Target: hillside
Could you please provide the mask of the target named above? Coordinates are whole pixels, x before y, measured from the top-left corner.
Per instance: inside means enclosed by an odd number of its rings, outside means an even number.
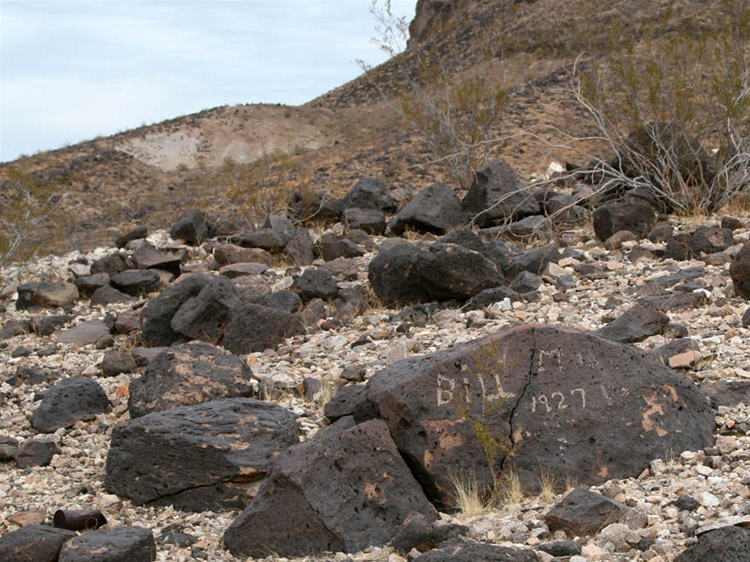
[[[688,29],[692,33],[725,26],[727,2],[688,0],[674,2],[618,1],[602,4],[594,0],[539,0],[531,2],[476,0],[436,1],[420,0],[406,53],[300,107],[249,105],[220,107],[6,163],[0,167],[0,183],[18,171],[33,185],[56,193],[48,220],[34,230],[32,248],[41,252],[91,248],[111,240],[114,233],[142,224],[153,228],[167,226],[179,212],[195,206],[209,209],[230,220],[259,220],[246,216],[248,205],[237,204],[238,194],[254,193],[262,183],[278,185],[281,191],[299,187],[342,195],[363,175],[378,177],[394,185],[399,201],[442,175],[422,137],[404,124],[389,104],[400,106],[396,92],[407,76],[415,77],[420,61],[437,61],[451,81],[478,74],[486,77],[486,86],[508,88],[510,97],[493,131],[508,140],[491,148],[492,154],[502,153],[525,177],[545,171],[552,160],[580,159],[580,155],[551,147],[559,138],[553,127],[578,136],[594,132],[581,107],[570,99],[570,66],[581,53],[585,60],[594,59],[605,46],[633,40],[635,52],[656,34],[664,36]]]

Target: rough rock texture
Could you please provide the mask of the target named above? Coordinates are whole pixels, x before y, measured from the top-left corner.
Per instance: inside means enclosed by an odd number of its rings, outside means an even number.
[[[339,287],[330,272],[322,269],[310,268],[302,273],[292,284],[291,290],[299,295],[301,299],[305,302],[318,298],[326,300],[335,298],[339,291]]]
[[[635,200],[609,203],[601,207],[594,212],[594,230],[598,240],[605,241],[618,231],[627,230],[642,238],[648,234],[656,221],[656,214],[653,208],[647,203]]]
[[[222,344],[224,348],[236,354],[242,354],[273,349],[287,338],[305,332],[298,315],[279,308],[273,308],[259,304],[243,303],[233,310],[225,327]]]
[[[475,222],[479,227],[486,227],[510,217],[519,218],[526,216],[539,214],[541,210],[538,200],[529,191],[509,163],[501,159],[495,159],[476,171],[476,178],[462,201],[462,205],[465,211]]]
[[[250,397],[255,394],[251,369],[239,357],[205,342],[189,342],[184,344],[176,345],[163,352],[150,362],[144,374],[130,383],[130,397],[128,403],[128,409],[132,419],[154,412],[175,407],[202,403],[225,398]]]
[[[454,190],[446,184],[441,182],[436,182],[416,194],[412,200],[395,216],[391,219],[389,226],[392,233],[396,235],[402,235],[408,228],[420,232],[428,232],[436,234],[444,234],[449,231],[460,227],[465,221],[465,215],[459,199]]]
[[[385,419],[399,448],[432,501],[444,502],[450,489],[449,474],[463,468],[469,458],[481,481],[492,481],[487,452],[491,450],[495,458],[494,472],[503,471],[507,454],[526,489],[538,489],[542,470],[564,481],[568,476],[585,485],[616,477],[638,476],[653,458],[664,455],[666,451],[698,450],[711,442],[712,412],[706,399],[690,380],[651,360],[645,352],[572,329],[531,325],[511,329],[431,355],[402,360],[374,375],[368,383],[367,396],[378,417]],[[355,412],[355,418],[360,420],[373,414]]]
[[[77,288],[73,283],[59,282],[36,282],[23,284],[17,287],[18,297],[16,304],[17,309],[26,309],[32,307],[49,308],[64,307],[73,303],[79,299],[79,293]]]
[[[38,466],[48,466],[59,449],[55,442],[45,439],[27,439],[21,443],[16,452],[15,459],[18,466],[22,468],[26,468]]]
[[[624,513],[625,507],[617,502],[584,488],[577,488],[572,491],[559,503],[550,510],[545,516],[546,523],[551,531],[564,530],[572,536],[580,536],[594,533],[613,523],[617,523]]]
[[[224,535],[224,543],[233,554],[245,556],[264,556],[270,551],[282,556],[298,555],[327,551],[357,552],[367,546],[384,544],[390,541],[410,514],[420,512],[432,521],[436,514],[406,466],[382,421],[374,420],[344,431],[327,434],[288,449],[279,456],[270,475],[251,504],[232,524]]]
[[[188,211],[177,220],[173,225],[170,232],[171,238],[184,240],[188,244],[195,245],[201,243],[210,233],[211,228],[206,214],[203,210],[194,209]]]
[[[92,420],[97,414],[109,411],[110,403],[104,389],[95,381],[86,377],[74,377],[59,381],[47,392],[41,403],[32,416],[30,421],[33,428],[44,433],[51,433],[60,428],[72,426],[77,420]]]
[[[293,413],[282,407],[248,398],[235,398],[176,408],[147,415],[121,424],[114,430],[106,465],[105,487],[109,492],[132,498],[135,503],[149,503],[172,504],[183,509],[199,511],[224,507],[243,507],[252,495],[249,485],[263,478],[274,455],[298,441],[298,430]]]
[[[478,252],[457,244],[437,242],[428,251],[406,243],[396,245],[380,252],[370,264],[368,277],[375,294],[387,305],[421,302],[431,302],[437,300],[466,300],[486,289],[506,284],[504,279],[492,261]]]
[[[385,212],[394,212],[396,209],[396,204],[392,196],[390,195],[388,185],[379,179],[368,177],[362,177],[355,185],[342,201],[342,206],[344,210],[350,208],[373,209]]]
[[[190,339],[201,339],[205,341],[216,342],[221,341],[225,325],[231,311],[237,307],[239,303],[235,288],[231,281],[225,277],[219,276],[212,280],[195,296],[188,298],[175,313],[170,322],[171,328],[176,332]]]
[[[74,532],[44,525],[32,524],[0,536],[0,559],[6,562],[57,562],[59,554],[65,542],[78,535]]]
[[[88,532],[69,541],[64,545],[60,553],[59,562],[151,562],[156,560],[156,546],[151,530],[141,527],[128,526],[110,530],[100,530]]]
[[[636,343],[656,334],[663,333],[669,322],[669,317],[654,308],[637,303],[616,319],[597,331],[597,335],[607,339],[621,343]]]
[[[183,337],[171,327],[171,321],[174,315],[187,300],[199,294],[203,288],[211,282],[211,277],[201,274],[193,274],[183,278],[163,291],[155,298],[150,300],[142,312],[143,326],[143,337],[146,345],[154,347],[163,346],[169,346]]]
[[[675,562],[750,562],[750,530],[739,526],[727,526],[704,533],[699,536],[696,544],[689,547],[675,558]]]
[[[746,243],[740,250],[734,258],[731,264],[729,271],[734,287],[736,293],[746,299],[750,299],[750,243]]]

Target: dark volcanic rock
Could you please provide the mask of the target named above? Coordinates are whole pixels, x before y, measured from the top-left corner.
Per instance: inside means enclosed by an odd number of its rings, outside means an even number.
[[[355,552],[371,545],[382,545],[391,540],[408,516],[417,511],[432,521],[437,515],[406,466],[382,421],[374,420],[340,432],[331,432],[283,451],[274,464],[272,472],[249,507],[233,522],[224,535],[224,543],[234,555],[264,557],[270,550],[280,556],[298,556],[327,551]]]
[[[225,277],[220,276],[213,279],[195,296],[188,298],[180,307],[171,319],[170,325],[175,332],[191,339],[201,339],[205,341],[217,342],[221,340],[230,311],[234,310],[240,304],[235,288],[231,281]]]
[[[224,348],[236,354],[244,354],[274,348],[287,338],[304,333],[304,329],[298,315],[279,308],[273,308],[258,304],[244,303],[233,309],[225,328],[222,344]]]
[[[172,504],[182,509],[197,511],[244,507],[252,495],[252,484],[264,477],[275,454],[298,441],[296,414],[282,407],[248,398],[233,398],[156,412],[121,424],[114,429],[106,466],[105,487],[109,492],[131,498],[137,504],[155,503]]]
[[[295,230],[292,236],[286,243],[284,247],[284,252],[291,258],[293,263],[298,266],[306,266],[312,264],[315,258],[315,246],[308,229],[300,228]]]
[[[18,450],[18,442],[14,438],[4,435],[0,435],[0,462],[8,462],[13,460]]]
[[[79,297],[79,293],[77,288],[74,284],[65,282],[34,282],[20,285],[17,288],[18,296],[16,304],[17,309],[27,309],[31,307],[49,308],[64,307],[77,301]]]
[[[572,491],[558,504],[551,509],[545,516],[545,521],[550,531],[564,530],[571,536],[580,536],[594,534],[608,525],[619,521],[625,510],[624,506],[599,494],[584,488],[577,488]]]
[[[366,251],[364,247],[347,238],[340,238],[330,232],[326,232],[321,237],[318,243],[319,250],[322,258],[326,261],[331,261],[341,257],[346,258],[352,258],[364,255]]]
[[[92,319],[62,331],[58,334],[57,341],[61,343],[71,343],[83,345],[92,344],[97,342],[102,338],[110,335],[110,329],[104,321],[96,319]]]
[[[123,234],[117,236],[115,240],[115,244],[117,248],[122,248],[126,246],[128,242],[139,239],[145,239],[148,235],[148,230],[146,226],[140,226]]]
[[[25,468],[37,466],[47,466],[58,451],[58,447],[53,441],[42,439],[27,439],[19,446],[15,456],[16,464],[21,468]]]
[[[746,299],[750,299],[750,243],[746,243],[740,250],[732,261],[729,271],[733,284],[735,292],[740,296]]]
[[[170,231],[170,237],[176,240],[180,239],[191,245],[198,245],[211,235],[211,228],[206,212],[196,209],[187,212],[178,219],[173,225]]]
[[[81,296],[90,297],[95,291],[101,287],[108,286],[109,284],[109,274],[105,273],[99,273],[75,279],[74,283],[78,289]]]
[[[291,287],[291,291],[296,292],[304,303],[316,298],[327,300],[335,298],[339,291],[339,286],[335,281],[332,274],[326,270],[314,268],[308,268],[299,277],[295,279]]]
[[[716,409],[719,406],[727,406],[731,407],[740,404],[745,404],[750,405],[750,381],[746,380],[722,380],[720,381],[711,381],[701,383],[700,388],[709,398],[712,404]]]
[[[110,304],[127,302],[133,300],[133,297],[107,284],[96,289],[91,296],[91,304],[97,306],[105,306]]]
[[[116,350],[110,350],[105,353],[102,361],[100,367],[103,375],[107,377],[116,376],[120,374],[133,372],[140,366],[131,352]]]
[[[651,230],[656,220],[656,214],[652,206],[645,202],[632,200],[609,203],[596,210],[593,216],[595,234],[599,240],[604,241],[608,239],[617,232],[623,230],[630,231],[640,238],[645,237]]]
[[[636,303],[615,320],[596,331],[596,334],[604,338],[621,343],[634,343],[642,341],[648,337],[662,333],[669,323],[669,318],[657,309]]]
[[[651,360],[646,352],[571,329],[531,325],[511,329],[434,354],[402,360],[372,376],[367,385],[368,408],[388,424],[397,445],[432,501],[444,502],[451,488],[448,475],[458,470],[469,470],[488,486],[493,481],[484,445],[489,434],[496,460],[493,471],[502,472],[506,453],[513,452],[513,465],[526,490],[537,490],[542,470],[563,480],[569,476],[584,484],[637,475],[665,451],[700,450],[712,441],[713,414],[707,400],[690,380]],[[355,412],[358,422],[374,414]],[[483,441],[477,436],[476,426],[482,427]]]
[[[429,252],[425,251],[412,244],[404,243],[381,251],[370,263],[368,277],[373,290],[378,297],[387,306],[403,303],[418,302],[429,300],[425,292],[425,288],[419,268],[419,264],[429,259]]]
[[[538,562],[538,557],[533,551],[526,549],[515,549],[488,543],[480,543],[459,539],[453,539],[440,545],[440,548],[429,551],[415,558],[413,562],[475,562],[479,561],[486,562]]]
[[[354,207],[345,209],[344,214],[344,221],[350,229],[360,229],[371,235],[381,235],[385,232],[386,224],[385,217],[381,211],[376,209],[363,209]]]
[[[176,345],[163,352],[151,361],[143,376],[131,382],[128,409],[132,419],[154,412],[180,406],[196,404],[225,398],[250,397],[255,394],[251,370],[244,361],[231,353],[204,342],[189,342],[184,344]]]
[[[548,263],[557,263],[561,256],[557,246],[553,244],[550,244],[545,246],[526,251],[519,254],[513,255],[508,257],[503,272],[509,279],[513,279],[522,271],[527,271],[541,276]]]
[[[155,271],[146,269],[142,270],[137,270],[126,270],[113,275],[110,280],[113,287],[120,291],[133,296],[137,296],[158,290],[160,282],[159,274]]]
[[[131,258],[138,269],[158,269],[170,272],[177,278],[181,273],[180,266],[182,260],[178,257],[167,253],[154,247],[153,245],[147,243],[142,245],[132,254]]]
[[[355,185],[342,201],[342,208],[345,210],[349,208],[374,209],[379,211],[391,213],[396,210],[396,203],[390,194],[387,184],[380,180],[368,177],[362,177]]]
[[[512,217],[517,219],[526,216],[540,214],[541,208],[538,200],[526,187],[524,183],[509,164],[501,159],[495,159],[476,171],[476,178],[462,201],[462,205],[465,211],[470,217],[474,217],[475,224],[480,227],[485,227]]]
[[[64,545],[60,553],[59,562],[151,562],[156,560],[156,547],[152,532],[148,529],[134,526],[125,526],[110,530],[99,530],[88,532],[71,540]]]
[[[675,562],[750,562],[750,530],[739,526],[725,526],[699,535],[697,542],[686,549],[675,558]]]
[[[221,266],[237,263],[262,263],[271,267],[274,263],[274,259],[273,255],[266,251],[259,248],[245,248],[231,244],[217,244],[213,250],[214,259]]]
[[[390,221],[389,226],[392,233],[400,236],[408,229],[442,235],[463,225],[466,219],[459,198],[451,187],[444,183],[436,182],[421,191]]]
[[[63,379],[56,383],[47,393],[39,406],[32,415],[30,421],[32,427],[38,431],[45,433],[51,433],[62,427],[69,427],[79,420],[91,420],[98,414],[108,411],[111,405],[103,388],[94,380],[84,377],[72,377],[74,378]]]
[[[401,552],[408,553],[414,548],[422,552],[436,548],[442,543],[447,540],[468,534],[469,529],[463,525],[453,524],[437,524],[420,513],[415,513],[408,517],[391,542],[393,548]]]
[[[117,252],[94,261],[91,265],[90,270],[92,275],[107,274],[105,275],[111,276],[124,270],[133,268],[133,265],[127,257],[121,253]]]
[[[7,562],[57,562],[59,554],[65,542],[77,536],[75,532],[44,525],[33,524],[0,536],[0,560]]]
[[[731,230],[723,228],[705,226],[701,226],[693,232],[676,234],[669,238],[667,241],[664,257],[679,260],[686,260],[696,258],[703,254],[712,254],[720,252],[730,247],[734,242]]]
[[[381,251],[370,264],[368,277],[375,294],[387,305],[455,299],[464,301],[486,289],[507,284],[492,261],[481,254],[458,244],[437,242],[427,251],[406,243],[397,245]]]
[[[183,337],[171,327],[171,320],[176,313],[187,300],[197,295],[210,283],[212,278],[202,274],[193,274],[183,278],[178,282],[165,289],[156,297],[149,301],[142,313],[143,323],[143,336],[145,344],[152,347],[169,346]]]

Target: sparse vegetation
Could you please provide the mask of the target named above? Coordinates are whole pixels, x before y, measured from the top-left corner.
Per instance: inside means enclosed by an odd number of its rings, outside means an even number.
[[[451,496],[451,503],[454,508],[458,510],[458,516],[463,519],[474,517],[485,513],[494,506],[494,498],[487,495],[487,491],[477,478],[473,472],[462,471],[450,474],[449,479],[453,489]]]
[[[374,82],[390,106],[402,119],[409,130],[414,131],[428,147],[434,158],[433,162],[440,166],[446,180],[467,189],[474,179],[475,171],[485,163],[499,144],[496,138],[496,130],[508,97],[506,89],[493,83],[479,70],[464,73],[449,67],[436,49],[415,50],[404,53],[409,35],[409,26],[405,18],[399,18],[393,14],[390,0],[385,0],[382,4],[373,0],[370,10],[376,21],[376,36],[372,41],[395,62],[400,72],[397,99],[392,100],[380,86],[378,77]],[[363,61],[358,62],[367,73],[375,71]],[[451,26],[445,25],[442,33],[452,33]]]
[[[604,55],[585,64],[577,63],[572,76],[572,94],[598,130],[598,138],[616,158],[608,159],[585,153],[581,154],[590,162],[581,173],[595,179],[601,191],[636,190],[663,210],[683,214],[714,212],[725,205],[750,183],[750,26],[750,10],[745,3],[726,1],[721,3],[725,20],[718,30],[696,33],[689,31],[676,32],[660,37],[661,33],[648,33],[649,39],[637,45],[630,35],[625,41],[620,34],[614,37]],[[653,25],[667,28],[671,21],[672,1]]]
[[[50,215],[55,201],[61,197],[67,182],[62,181],[44,181],[20,165],[5,168],[4,173],[8,179],[2,183],[0,194],[0,268],[14,259],[24,259],[32,256],[41,241],[39,227]],[[49,237],[53,236],[50,228],[44,230]]]

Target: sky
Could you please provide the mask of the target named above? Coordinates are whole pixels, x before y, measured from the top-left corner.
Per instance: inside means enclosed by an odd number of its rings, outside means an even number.
[[[263,102],[300,105],[361,74],[357,58],[375,66],[388,57],[372,42],[376,24],[367,0],[0,0],[0,162],[107,135],[222,105]],[[412,20],[417,0],[392,0],[393,14]]]

